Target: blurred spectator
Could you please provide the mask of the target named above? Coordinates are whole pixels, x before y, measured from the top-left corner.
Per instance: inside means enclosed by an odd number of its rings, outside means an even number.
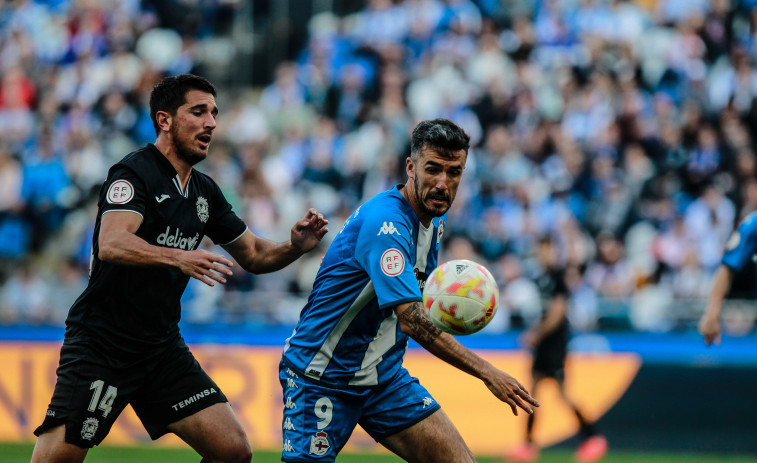
[[[86,274],[82,274],[77,262],[73,259],[66,259],[55,273],[54,277],[50,284],[49,317],[48,315],[47,323],[59,326],[63,326],[69,310],[71,306],[87,286],[87,281]]]
[[[757,129],[757,12],[752,1],[706,0],[514,0],[372,0],[344,18],[326,10],[313,16],[301,41],[291,41],[276,59],[257,60],[251,73],[250,44],[234,30],[244,29],[245,16],[235,14],[244,2],[200,2],[178,10],[156,2],[122,1],[88,2],[19,0],[0,8],[0,122],[4,128],[0,151],[0,280],[15,261],[40,262],[76,260],[82,275],[92,239],[85,225],[106,170],[120,156],[154,138],[147,102],[150,89],[165,73],[208,72],[229,76],[218,97],[228,121],[215,135],[207,166],[250,227],[280,231],[305,202],[319,200],[339,222],[344,212],[403,178],[410,126],[418,119],[448,117],[464,127],[473,138],[466,171],[449,223],[449,255],[478,258],[506,269],[516,260],[527,268],[539,235],[553,235],[569,279],[576,326],[603,328],[603,313],[634,319],[637,329],[664,330],[675,327],[681,310],[653,317],[638,312],[645,298],[681,298],[702,307],[702,290],[735,223],[757,208],[757,161],[754,134]],[[263,285],[246,280],[213,295],[188,292],[197,322],[244,319],[241,309]],[[318,266],[305,262],[265,283],[281,300],[299,300],[309,289],[298,284]],[[292,314],[277,317],[272,307],[257,307],[247,321],[287,323]],[[253,88],[251,74],[272,76]]]
[[[53,296],[50,287],[34,269],[28,261],[20,261],[15,271],[0,289],[0,323],[7,324],[19,323],[24,324],[39,325],[50,321],[50,301]]]

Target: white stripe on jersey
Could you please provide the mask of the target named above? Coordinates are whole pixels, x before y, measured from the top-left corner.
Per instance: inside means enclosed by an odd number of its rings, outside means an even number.
[[[427,260],[434,234],[434,229],[433,222],[430,227],[426,228],[421,224],[419,222],[419,232],[417,241],[416,256],[416,267],[419,272],[425,272],[427,267]]]
[[[172,179],[174,185],[177,189],[180,194],[185,197],[188,197],[188,191],[190,183],[188,179],[186,189],[183,190],[181,186],[181,180],[178,174]],[[190,174],[190,180],[191,178],[191,172]]]
[[[324,342],[319,351],[314,357],[307,367],[305,373],[308,377],[319,380],[329,363],[333,355],[334,350],[346,330],[359,313],[376,295],[373,283],[369,281],[368,283],[339,321]]]
[[[374,340],[370,343],[362,363],[361,368],[349,382],[350,385],[361,386],[369,386],[378,384],[378,375],[377,366],[383,359],[383,354],[397,343],[396,334],[398,319],[393,311],[390,316],[384,319],[381,324]]]
[[[349,384],[357,386],[369,386],[378,384],[378,372],[377,367],[383,359],[383,354],[389,350],[397,342],[396,335],[398,319],[393,311],[390,316],[383,320],[379,328],[377,335],[369,345],[361,365],[361,369],[355,373],[354,377],[350,380]],[[426,228],[419,224],[419,232],[417,241],[416,256],[416,267],[419,272],[425,272],[427,265],[427,260],[434,234],[434,225]]]

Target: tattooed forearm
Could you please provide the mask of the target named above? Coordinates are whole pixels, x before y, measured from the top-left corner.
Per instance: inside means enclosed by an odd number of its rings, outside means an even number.
[[[407,329],[408,334],[423,347],[427,347],[433,343],[442,332],[442,331],[433,324],[428,315],[421,302],[415,302],[399,315],[400,321]]]

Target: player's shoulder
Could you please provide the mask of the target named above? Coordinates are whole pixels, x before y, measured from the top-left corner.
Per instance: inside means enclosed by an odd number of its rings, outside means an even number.
[[[157,148],[150,144],[148,144],[138,149],[131,152],[125,156],[117,163],[113,166],[116,167],[123,166],[139,172],[144,168],[152,167],[156,162],[155,152]]]
[[[398,188],[398,185],[393,188],[376,195],[360,207],[354,214],[363,215],[363,221],[365,225],[376,224],[381,225],[385,222],[393,222],[397,227],[401,224],[412,227],[414,215],[411,207]]]
[[[757,229],[757,211],[756,211],[749,214],[743,219],[739,225],[739,230],[753,232]]]

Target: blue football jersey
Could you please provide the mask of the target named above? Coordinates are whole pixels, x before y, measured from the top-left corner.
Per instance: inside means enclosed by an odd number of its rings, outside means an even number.
[[[754,259],[757,252],[757,213],[752,213],[744,218],[737,228],[733,233],[726,244],[726,249],[720,262],[725,265],[736,271],[742,270],[750,260]]]
[[[393,309],[399,304],[422,300],[422,288],[428,274],[437,266],[439,245],[447,215],[435,218],[428,228],[424,227],[401,192],[399,186],[375,196],[352,213],[328,249],[316,277],[313,289],[292,335],[286,342],[282,359],[289,367],[311,379],[335,386],[371,386],[383,384],[395,375],[401,367],[409,336],[402,332]]]

